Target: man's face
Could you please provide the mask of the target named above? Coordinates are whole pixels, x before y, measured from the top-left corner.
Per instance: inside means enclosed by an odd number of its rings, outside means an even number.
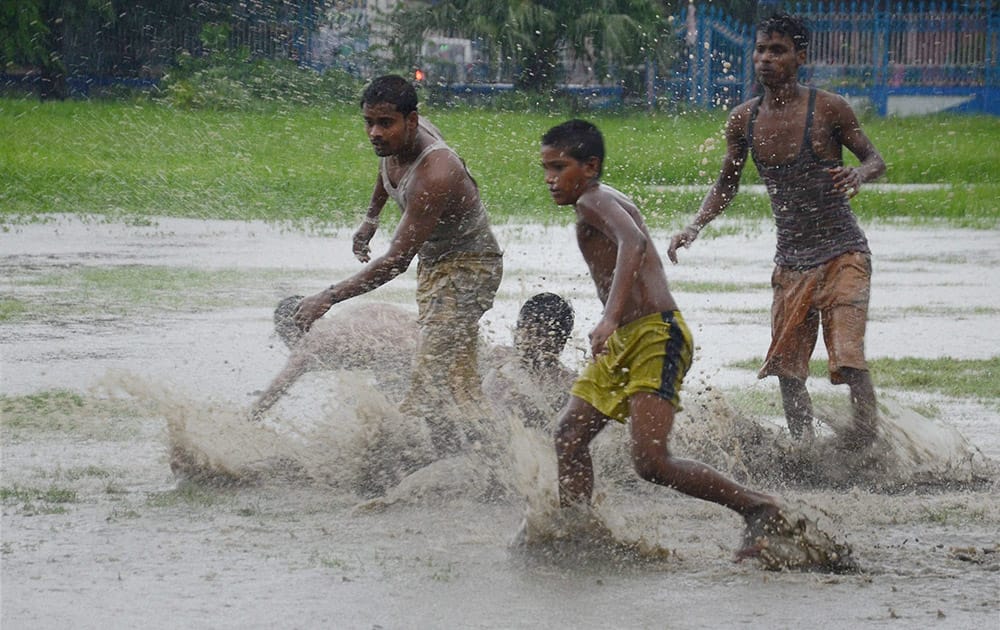
[[[798,67],[805,62],[806,50],[796,51],[793,40],[790,36],[777,33],[758,32],[753,55],[754,68],[759,81],[766,86],[783,84],[797,80]]]
[[[376,154],[380,157],[385,157],[398,154],[412,141],[413,131],[416,127],[417,113],[413,112],[408,117],[400,113],[393,104],[385,103],[377,104],[363,104],[362,113],[365,124],[366,132]]]

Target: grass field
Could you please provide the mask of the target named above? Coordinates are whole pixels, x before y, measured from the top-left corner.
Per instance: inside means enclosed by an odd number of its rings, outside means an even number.
[[[352,224],[366,207],[377,167],[356,109],[276,108],[267,112],[180,111],[154,102],[54,102],[2,99],[0,107],[0,223],[44,220],[46,214],[65,212],[128,217],[172,216]],[[916,118],[865,119],[862,124],[889,163],[884,183],[945,183],[943,189],[913,192],[866,191],[853,201],[861,219],[903,219],[993,229],[1000,215],[1000,118],[938,115]],[[653,225],[670,226],[685,220],[697,207],[703,192],[651,192],[651,185],[683,184],[709,187],[722,158],[724,112],[669,114],[587,114],[604,130],[608,151],[604,179],[637,199]],[[466,160],[478,180],[495,221],[526,220],[561,222],[569,219],[568,211],[554,208],[541,181],[537,155],[539,136],[549,127],[571,116],[565,112],[533,113],[464,109],[426,111]],[[738,195],[729,212],[733,216],[765,217],[770,213],[766,196]],[[759,182],[752,164],[744,174],[744,185]]]
[[[987,359],[958,359],[951,357],[924,359],[913,357],[873,359],[869,361],[871,371],[878,387],[914,391],[933,391],[947,396],[969,398],[1000,406],[1000,381],[997,377],[1000,372],[1000,355]],[[828,373],[827,361],[814,359],[810,363],[810,377],[825,378]],[[756,372],[764,362],[760,357],[731,364],[733,366]]]

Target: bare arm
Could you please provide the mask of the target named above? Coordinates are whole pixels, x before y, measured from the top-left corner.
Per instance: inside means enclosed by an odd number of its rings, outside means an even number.
[[[852,197],[859,192],[861,184],[873,181],[885,173],[886,165],[878,150],[863,131],[852,108],[842,97],[834,96],[831,100],[831,112],[837,134],[841,144],[854,154],[860,162],[859,167],[849,167],[841,166],[830,169],[835,191]]]
[[[377,229],[381,212],[388,199],[388,194],[382,181],[381,171],[379,169],[368,209],[362,223],[353,236],[353,252],[360,262],[366,263],[370,261],[370,248],[369,244]]]
[[[260,420],[265,412],[271,408],[299,377],[311,368],[312,360],[310,356],[297,353],[293,351],[286,364],[278,375],[274,378],[265,391],[261,393],[250,410],[250,420]]]
[[[422,245],[430,237],[442,216],[461,201],[454,191],[460,187],[454,185],[456,169],[446,163],[448,155],[443,152],[437,152],[429,155],[419,167],[413,178],[408,197],[408,202],[386,253],[374,259],[359,272],[302,301],[294,316],[297,325],[305,331],[333,305],[373,290],[405,272]]]
[[[607,289],[602,316],[590,334],[591,350],[595,356],[604,352],[607,339],[620,326],[623,315],[629,306],[632,290],[642,266],[649,240],[631,215],[610,196],[598,193],[582,196],[576,205],[579,220],[597,231],[616,245],[617,251],[610,283]]]
[[[738,191],[740,178],[747,158],[748,148],[746,141],[746,129],[749,106],[745,104],[736,108],[728,118],[725,131],[726,143],[726,151],[718,177],[704,199],[698,212],[692,222],[684,230],[672,236],[667,255],[674,264],[678,262],[676,251],[679,247],[688,247],[697,237],[701,229],[724,211]]]

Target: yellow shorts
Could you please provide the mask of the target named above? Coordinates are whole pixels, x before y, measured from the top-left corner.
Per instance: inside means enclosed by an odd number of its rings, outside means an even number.
[[[650,314],[616,329],[606,343],[607,351],[586,366],[571,389],[571,394],[585,401],[609,418],[625,423],[629,415],[629,397],[640,392],[654,393],[673,404],[676,410],[680,409],[680,391],[683,379],[692,363],[693,345],[691,334],[679,311]]]

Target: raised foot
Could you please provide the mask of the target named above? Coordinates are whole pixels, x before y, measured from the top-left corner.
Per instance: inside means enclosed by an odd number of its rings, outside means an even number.
[[[736,552],[734,561],[739,562],[748,558],[754,558],[767,570],[788,570],[817,571],[837,573],[850,573],[860,571],[850,548],[846,543],[836,542],[833,537],[821,529],[816,522],[802,514],[770,505],[747,517],[747,524],[740,549]]]

